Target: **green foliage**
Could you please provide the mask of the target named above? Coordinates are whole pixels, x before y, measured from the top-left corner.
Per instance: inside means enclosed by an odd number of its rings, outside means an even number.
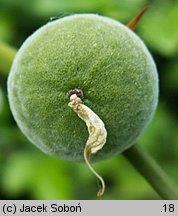
[[[61,199],[64,197],[72,198],[72,181],[68,178],[68,174],[66,172],[67,166],[65,163],[57,161],[53,159],[47,158],[42,155],[36,154],[33,153],[33,159],[31,156],[32,152],[27,152],[23,151],[16,154],[12,155],[5,167],[3,171],[4,174],[2,180],[2,185],[4,189],[8,193],[13,197],[20,194],[24,192],[29,193],[36,196],[37,199]]]
[[[5,44],[0,41],[0,48],[1,46],[0,53],[0,67],[2,71],[2,72],[7,73],[9,71],[12,64],[12,59],[14,59],[16,52],[17,51],[13,48],[12,48]]]
[[[175,181],[176,183],[178,180],[178,174],[176,170],[176,164],[178,164],[178,132],[177,134],[178,129],[178,125],[174,112],[173,113],[165,102],[161,102],[159,106],[156,114],[151,125],[147,130],[146,133],[143,134],[140,139],[140,143],[145,146],[160,163],[160,164],[166,171]]]
[[[68,163],[50,158],[42,153],[32,146],[22,134],[15,124],[12,117],[7,103],[6,82],[7,75],[0,66],[0,85],[2,90],[3,100],[3,106],[0,113],[0,199],[95,199],[96,185],[95,180],[84,164]],[[141,137],[139,141],[141,145],[151,153],[173,179],[178,183],[178,174],[177,170],[178,158],[178,125],[177,121],[178,99],[178,82],[177,23],[177,1],[172,0],[158,1],[153,1],[152,6],[138,24],[136,30],[141,37],[152,51],[157,65],[160,78],[160,102],[154,118],[151,124]],[[114,18],[126,25],[133,17],[144,5],[148,1],[142,0],[127,0],[123,1],[113,0],[89,0],[85,1],[53,0],[34,0],[30,1],[18,0],[0,0],[0,39],[9,43],[18,48],[29,35],[53,17],[59,17],[79,12],[91,12],[97,13]],[[106,181],[107,188],[106,193],[103,199],[160,199],[148,184],[131,166],[121,155],[93,165],[99,170]]]
[[[144,39],[150,46],[152,48],[157,52],[162,55],[167,57],[171,57],[174,56],[178,54],[178,30],[177,26],[178,14],[178,1],[174,1],[173,3],[170,1],[158,1],[157,5],[155,5],[153,9],[149,11],[147,16],[144,17],[144,25],[140,25],[139,29],[139,33],[143,36]]]
[[[0,113],[2,111],[3,103],[3,96],[1,88],[0,89]]]

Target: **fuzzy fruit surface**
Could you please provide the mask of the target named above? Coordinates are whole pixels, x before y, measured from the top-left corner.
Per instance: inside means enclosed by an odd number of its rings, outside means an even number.
[[[158,82],[157,71],[153,60],[149,52],[139,37],[125,26],[118,22],[109,18],[91,14],[80,14],[66,17],[46,24],[30,36],[24,43],[18,52],[13,63],[8,80],[8,94],[11,110],[18,125],[21,130],[31,142],[47,154],[66,160],[73,161],[83,161],[83,151],[88,137],[88,133],[86,125],[68,105],[69,100],[67,96],[67,92],[72,89],[79,87],[84,91],[84,104],[91,108],[104,122],[108,134],[107,141],[102,150],[92,156],[92,160],[101,160],[122,152],[133,144],[151,120],[155,111],[158,99]]]

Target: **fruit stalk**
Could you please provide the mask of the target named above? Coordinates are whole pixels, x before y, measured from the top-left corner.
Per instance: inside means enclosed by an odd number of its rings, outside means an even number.
[[[171,181],[167,175],[156,162],[153,158],[138,145],[136,144],[124,152],[123,153],[123,154],[127,159],[139,172],[150,184],[160,196],[162,198],[166,200],[174,200],[178,199],[178,190],[176,185]]]
[[[3,74],[7,75],[9,72],[10,68],[12,64],[12,62],[15,56],[16,52],[16,50],[15,49],[11,47],[7,44],[1,41],[0,42],[0,70]]]

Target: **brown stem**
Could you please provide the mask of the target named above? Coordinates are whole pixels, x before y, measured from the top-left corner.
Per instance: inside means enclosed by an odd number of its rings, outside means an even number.
[[[129,27],[127,28],[131,28],[129,29],[134,30],[136,26],[140,19],[146,11],[150,8],[150,4],[149,4],[145,6],[135,17],[131,20],[127,26]]]

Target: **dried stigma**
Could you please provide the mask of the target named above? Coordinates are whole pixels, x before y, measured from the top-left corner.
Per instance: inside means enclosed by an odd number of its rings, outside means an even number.
[[[90,108],[83,104],[81,99],[79,95],[73,90],[70,90],[68,96],[69,94],[70,101],[68,105],[72,108],[74,112],[76,112],[81,119],[84,120],[88,128],[89,136],[84,149],[84,159],[88,167],[95,176],[97,177],[101,184],[101,188],[99,190],[97,194],[97,196],[102,196],[104,193],[105,189],[105,185],[104,181],[100,175],[96,172],[89,162],[90,155],[95,153],[102,149],[104,145],[106,142],[107,132],[105,128],[105,126],[103,122],[96,113],[93,112]],[[73,94],[70,93],[73,92]]]

